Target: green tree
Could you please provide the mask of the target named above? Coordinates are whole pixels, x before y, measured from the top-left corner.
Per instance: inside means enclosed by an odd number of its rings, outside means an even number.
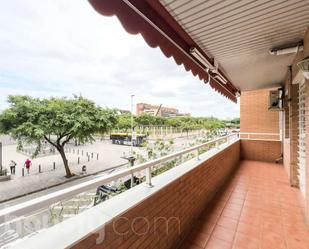
[[[18,140],[21,147],[23,143],[29,143],[36,144],[36,151],[33,156],[36,156],[40,149],[42,142],[46,141],[56,148],[62,158],[67,178],[73,175],[70,170],[64,149],[65,145],[72,140],[76,140],[80,143],[92,142],[94,133],[103,133],[111,129],[117,121],[117,115],[114,110],[104,109],[95,105],[95,103],[80,96],[76,96],[72,99],[60,98],[40,99],[27,96],[9,96],[8,100],[10,107],[3,111],[0,115],[0,133],[9,134]]]
[[[167,118],[166,123],[168,126],[176,127],[180,127],[182,123],[180,118],[174,117],[169,117],[171,118]]]
[[[136,118],[136,123],[140,125],[164,125],[165,123],[166,118],[162,117],[159,117],[147,114],[143,114],[137,117]]]
[[[126,113],[119,115],[117,124],[117,128],[120,130],[124,130],[126,132],[131,129],[131,114],[129,113]],[[135,125],[135,120],[134,122],[134,127]]]
[[[196,129],[196,126],[192,121],[188,120],[184,120],[183,122],[182,120],[181,126],[180,126],[182,130],[186,132],[188,138],[189,131]]]

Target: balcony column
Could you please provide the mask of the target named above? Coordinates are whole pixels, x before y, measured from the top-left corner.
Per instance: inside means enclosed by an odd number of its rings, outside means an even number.
[[[305,133],[306,153],[306,159],[305,163],[306,169],[305,167],[306,172],[305,173],[305,182],[306,186],[305,191],[305,212],[307,223],[308,225],[309,223],[309,116],[307,113],[307,112],[309,105],[309,80],[306,80],[305,83]]]
[[[299,120],[298,100],[299,102],[298,95],[298,84],[292,84],[290,87],[291,91],[290,110],[289,115],[290,115],[289,119],[290,135],[290,185],[296,187],[300,186],[299,185],[298,176],[297,171],[298,173],[298,141],[299,129],[299,125],[298,118]]]

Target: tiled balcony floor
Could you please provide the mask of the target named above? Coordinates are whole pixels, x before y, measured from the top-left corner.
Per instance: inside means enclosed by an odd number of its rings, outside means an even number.
[[[232,249],[309,249],[309,232],[305,224],[299,199],[299,194],[298,190],[289,186],[287,176],[282,165],[251,161],[242,161],[238,170],[220,193],[204,211],[195,227],[182,246],[181,249]]]

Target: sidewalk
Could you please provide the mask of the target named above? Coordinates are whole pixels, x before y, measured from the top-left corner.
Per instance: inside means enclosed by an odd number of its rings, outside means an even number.
[[[71,151],[66,153],[71,170],[76,176],[69,178],[69,179],[65,177],[65,171],[62,160],[59,154],[46,156],[33,159],[29,176],[24,168],[24,176],[22,176],[22,171],[23,165],[28,156],[22,154],[16,151],[16,145],[11,145],[3,146],[3,166],[9,170],[8,166],[11,159],[17,163],[16,170],[16,175],[12,175],[12,179],[8,181],[0,182],[0,203],[18,197],[39,191],[68,182],[76,181],[82,177],[82,166],[86,164],[87,170],[87,175],[91,175],[127,163],[127,160],[120,158],[125,155],[128,155],[131,149],[130,146],[117,145],[113,144],[108,140],[103,140],[91,144],[80,146],[70,146]],[[176,151],[187,147],[195,140],[191,138],[178,138],[174,140],[173,150]],[[134,151],[141,151],[145,148],[138,147],[134,147]],[[93,159],[90,155],[90,161],[88,162],[87,152],[91,155],[93,152]],[[54,161],[56,166],[55,171],[53,168]],[[41,173],[39,173],[39,165],[41,165]],[[78,157],[80,157],[80,164],[78,164]],[[77,150],[79,150],[79,154],[77,156]],[[97,152],[99,156],[97,161]],[[81,152],[81,151],[83,151],[83,157]]]
[[[23,163],[28,157],[20,153],[16,152],[16,145],[3,146],[3,163],[4,167],[9,169],[8,165],[11,159],[17,163],[16,170],[16,175],[12,175],[12,180],[8,181],[0,182],[0,202],[9,199],[59,184],[80,178],[82,171],[82,165],[86,165],[87,169],[87,174],[93,174],[115,166],[127,163],[128,162],[120,157],[124,154],[128,154],[131,147],[125,146],[114,145],[107,141],[101,141],[87,145],[74,147],[76,153],[66,153],[72,173],[77,175],[69,179],[65,177],[65,170],[60,155],[52,155],[38,158],[31,160],[32,164],[29,176],[24,169],[25,176],[22,176]],[[91,158],[89,162],[85,152],[94,154],[93,158]],[[77,149],[84,151],[84,155],[77,155]],[[80,165],[77,164],[78,156],[80,156]],[[53,170],[53,163],[54,161],[57,169]],[[42,173],[39,173],[39,166],[40,164]],[[99,158],[95,157],[99,152]]]

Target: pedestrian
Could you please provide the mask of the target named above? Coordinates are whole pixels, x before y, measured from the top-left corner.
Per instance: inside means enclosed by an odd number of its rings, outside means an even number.
[[[29,174],[31,163],[32,163],[31,160],[27,159],[24,164],[24,166],[25,166],[27,170],[27,174]]]
[[[14,174],[15,176],[15,171],[17,163],[15,161],[11,160],[10,165],[9,163],[10,169],[11,174]]]

